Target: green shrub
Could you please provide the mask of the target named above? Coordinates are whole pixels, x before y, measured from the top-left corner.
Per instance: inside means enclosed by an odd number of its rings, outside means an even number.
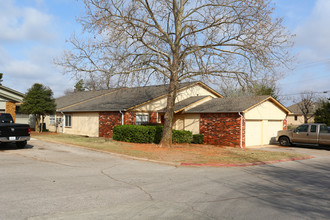
[[[172,130],[172,142],[175,143],[191,143],[192,137],[192,133],[191,131],[179,130]]]
[[[204,140],[204,135],[202,134],[197,134],[193,135],[193,143],[198,144],[203,144]]]
[[[163,126],[158,126],[160,125],[155,126],[125,125],[118,125],[120,126],[115,126],[113,130],[113,140],[128,142],[137,143],[154,143],[158,144],[160,142],[162,135],[163,130]],[[192,133],[189,131],[176,130],[172,130],[172,142],[175,143],[190,143],[192,139]]]
[[[161,138],[162,131],[162,127],[160,126],[148,126],[128,125],[122,125],[118,126],[115,126],[113,132],[113,139],[115,140],[127,142],[140,143],[159,143]]]

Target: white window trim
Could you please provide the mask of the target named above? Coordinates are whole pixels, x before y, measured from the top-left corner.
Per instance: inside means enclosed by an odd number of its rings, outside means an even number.
[[[55,125],[56,123],[56,116],[54,115],[49,115],[49,124],[51,125]]]
[[[72,127],[72,115],[70,114],[66,114],[65,117],[65,127],[70,128]],[[67,117],[70,117],[70,120],[67,120]],[[70,122],[69,126],[68,123],[68,122]]]
[[[148,123],[150,119],[149,118],[149,113],[136,113],[136,121],[136,125],[141,125],[141,123],[146,122]],[[146,116],[147,120],[143,121],[142,120],[140,121],[137,120],[138,118],[138,116]]]

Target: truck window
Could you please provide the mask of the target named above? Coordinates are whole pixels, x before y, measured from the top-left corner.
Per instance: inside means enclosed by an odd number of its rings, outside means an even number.
[[[0,123],[13,123],[13,120],[10,114],[4,113],[5,114],[1,113],[0,114]]]
[[[309,125],[302,125],[296,128],[296,132],[308,132],[308,129]]]
[[[314,132],[315,134],[317,126],[315,125],[311,125],[310,132]]]
[[[320,128],[320,133],[328,133],[329,131],[328,132],[328,127],[325,125],[321,125]]]

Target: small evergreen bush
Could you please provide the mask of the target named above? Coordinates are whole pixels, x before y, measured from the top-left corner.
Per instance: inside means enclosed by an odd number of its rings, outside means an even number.
[[[160,142],[162,135],[163,130],[163,126],[157,125],[148,125],[144,126],[136,125],[118,125],[120,126],[115,126],[113,130],[113,140],[128,142],[137,143],[156,143],[156,144],[160,143]],[[192,137],[192,132],[188,131],[178,130],[172,130],[172,142],[175,143],[191,143]]]
[[[172,142],[175,143],[191,143],[192,137],[192,133],[191,131],[179,130],[172,130]]]
[[[204,135],[202,134],[197,134],[193,135],[193,143],[198,144],[203,144],[204,140]]]
[[[113,139],[115,140],[127,142],[140,143],[159,143],[161,138],[162,131],[162,127],[160,126],[148,126],[128,125],[121,125],[119,126],[115,126],[113,130]]]

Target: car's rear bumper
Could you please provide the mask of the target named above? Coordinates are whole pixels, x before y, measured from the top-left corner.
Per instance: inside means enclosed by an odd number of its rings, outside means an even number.
[[[15,142],[28,141],[30,140],[30,136],[18,136],[16,137],[0,137],[0,142]]]

